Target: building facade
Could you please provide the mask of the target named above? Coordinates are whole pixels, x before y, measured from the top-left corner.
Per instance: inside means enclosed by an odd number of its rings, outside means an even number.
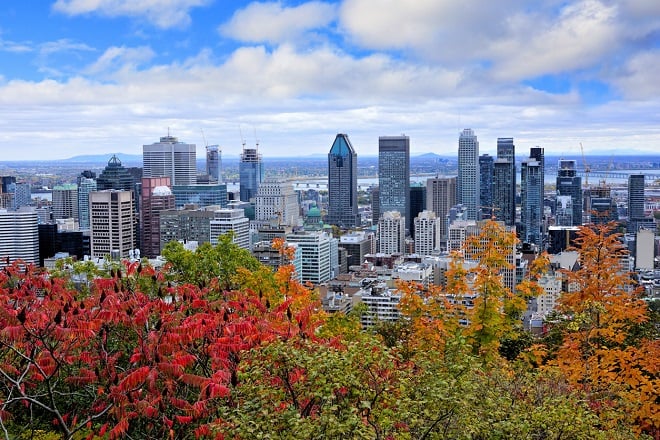
[[[543,201],[541,188],[542,186],[542,168],[540,163],[535,159],[531,157],[522,162],[521,167],[521,218],[522,230],[519,237],[522,241],[539,245],[542,245],[541,225],[542,227]]]
[[[331,238],[327,233],[320,231],[298,231],[298,232],[287,234],[286,241],[297,246],[301,253],[302,259],[302,267],[300,275],[302,282],[310,282],[314,284],[318,284],[326,282],[332,278],[332,268],[338,266],[338,261],[332,261]]]
[[[127,258],[132,250],[136,248],[136,227],[137,221],[134,207],[135,203],[133,191],[115,190],[89,192],[90,206],[90,245],[92,257],[98,257]]]
[[[148,145],[143,145],[143,177],[169,177],[171,181],[171,186],[184,185],[192,185],[196,184],[197,173],[196,158],[196,145],[179,142],[178,138],[169,135],[161,138],[159,142]]]
[[[80,229],[86,230],[90,228],[90,213],[89,194],[94,191],[97,191],[97,184],[96,180],[92,178],[83,177],[78,179],[78,216]]]
[[[39,265],[39,245],[38,218],[34,209],[26,207],[15,210],[0,210],[0,269],[18,260],[22,260],[27,264]]]
[[[441,241],[440,227],[443,222],[441,218],[436,217],[436,215],[433,211],[425,210],[414,219],[414,228],[415,232],[414,249],[416,254],[425,256],[430,255],[435,251],[439,250]]]
[[[357,154],[346,134],[337,134],[328,155],[328,206],[327,223],[345,228],[351,228],[361,225],[361,220],[358,211],[357,188]]]
[[[480,195],[480,219],[489,219],[493,216],[493,212],[492,208],[493,204],[493,187],[494,165],[494,158],[487,154],[479,155]]]
[[[387,211],[380,217],[378,225],[378,252],[386,254],[403,253],[405,252],[405,217],[398,211]]]
[[[469,220],[476,220],[480,204],[480,171],[478,167],[479,149],[479,143],[477,137],[472,129],[464,129],[459,136],[458,161],[457,194],[457,203],[464,205],[467,209],[467,216]]]
[[[379,216],[381,216],[386,212],[395,211],[399,212],[402,218],[408,218],[410,211],[410,201],[409,197],[410,189],[410,142],[408,136],[380,136],[379,141],[378,177],[379,179]]]
[[[250,232],[249,219],[246,217],[243,209],[221,209],[214,211],[214,218],[210,222],[210,241],[212,245],[217,245],[220,236],[231,232],[233,236],[232,241],[238,246],[243,249],[250,250]]]
[[[457,177],[437,177],[427,179],[426,193],[427,197],[426,205],[426,209],[432,211],[440,221],[439,229],[440,239],[446,242],[447,236],[447,217],[451,208],[457,204]]]
[[[516,188],[517,182],[516,175],[515,152],[515,146],[512,138],[497,138],[497,159],[494,164],[493,194],[493,205],[497,211],[495,214],[497,219],[504,222],[508,226],[514,226],[516,221]]]
[[[559,161],[556,182],[556,186],[557,196],[571,196],[573,213],[572,214],[572,226],[578,226],[582,225],[582,188],[581,177],[577,176],[576,163],[574,160],[562,160]]]
[[[262,155],[258,153],[257,149],[250,149],[244,148],[240,156],[239,168],[240,200],[246,202],[256,197],[259,185],[264,181],[265,175],[265,171],[262,159]]]
[[[222,151],[218,145],[211,145],[206,147],[206,173],[210,178],[212,180],[218,183],[223,183],[222,170]]]
[[[277,225],[281,225],[295,227],[301,223],[300,212],[300,207],[298,201],[298,196],[295,191],[291,182],[274,179],[266,179],[259,187],[256,194],[255,203],[255,221],[260,222],[277,222]]]
[[[149,178],[142,178],[141,193],[141,219],[140,224],[141,232],[140,236],[141,240],[140,248],[143,255],[152,258],[160,255],[161,248],[160,219],[160,212],[170,210],[175,208],[175,198],[170,188],[170,177],[151,177]]]
[[[75,184],[66,184],[64,185],[58,185],[53,188],[52,193],[52,200],[53,216],[54,220],[71,218],[78,219],[78,186]]]

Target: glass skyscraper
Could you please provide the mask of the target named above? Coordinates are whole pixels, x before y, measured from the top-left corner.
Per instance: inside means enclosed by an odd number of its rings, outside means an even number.
[[[572,207],[573,211],[572,220],[572,225],[560,225],[563,226],[578,226],[582,225],[582,194],[581,177],[576,175],[576,164],[575,160],[565,160],[561,159],[559,162],[556,183],[557,196],[570,196],[572,201]]]
[[[641,219],[645,217],[645,196],[644,192],[645,186],[645,176],[642,174],[631,174],[628,179],[628,215],[629,219]]]
[[[472,129],[464,129],[459,136],[458,163],[457,194],[457,203],[464,205],[467,209],[467,220],[477,220],[477,212],[480,210],[480,178],[478,161],[479,155],[479,144],[477,137]]]
[[[512,138],[497,138],[497,159],[495,162],[495,171],[493,204],[499,211],[495,213],[498,220],[504,221],[507,226],[515,226],[516,200],[516,177],[515,154],[515,146]]]
[[[541,198],[543,182],[542,170],[541,163],[532,156],[521,163],[521,217],[522,229],[520,237],[522,241],[539,245],[542,245],[541,227],[543,207],[543,199]]]
[[[209,175],[211,179],[218,183],[222,183],[222,159],[221,157],[222,153],[218,145],[211,145],[206,147],[206,174]]]
[[[328,155],[328,208],[327,223],[348,228],[359,226],[361,222],[358,211],[357,192],[357,155],[347,135],[343,134],[337,134]]]
[[[257,149],[248,149],[244,148],[240,156],[239,169],[240,197],[241,201],[247,202],[256,197],[258,188],[265,176],[265,172],[261,154],[259,154]]]
[[[380,216],[389,211],[396,211],[400,213],[402,217],[408,218],[410,214],[410,141],[408,136],[383,136],[379,137],[379,206]]]
[[[480,189],[481,219],[489,219],[492,217],[493,193],[494,158],[487,154],[482,154],[479,158]]]

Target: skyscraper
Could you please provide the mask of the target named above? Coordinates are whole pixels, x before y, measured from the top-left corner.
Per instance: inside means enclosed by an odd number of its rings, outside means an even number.
[[[413,239],[415,238],[414,220],[418,215],[426,209],[426,185],[420,182],[411,183],[409,199],[410,201],[410,211],[409,213],[410,219],[407,219],[407,227]]]
[[[645,178],[643,174],[631,174],[628,179],[628,215],[629,219],[634,220],[645,218]]]
[[[214,217],[210,222],[210,241],[212,245],[217,245],[219,241],[219,237],[228,233],[232,233],[232,241],[239,247],[248,250],[250,249],[250,242],[249,219],[245,217],[245,213],[243,209],[234,209],[224,208],[214,212]]]
[[[79,223],[80,229],[90,229],[90,216],[89,197],[89,193],[93,191],[97,191],[97,182],[94,178],[80,177],[78,179],[78,201]]]
[[[490,219],[493,215],[492,211],[493,201],[493,186],[494,164],[494,158],[488,154],[484,154],[479,157],[480,191],[480,205],[481,219]]]
[[[64,219],[71,218],[78,219],[78,188],[76,184],[66,184],[64,185],[58,185],[53,188],[52,195],[53,217],[55,219]]]
[[[582,225],[582,194],[581,177],[576,175],[576,164],[575,160],[566,160],[560,159],[558,166],[556,182],[556,190],[558,196],[570,196],[572,200],[573,215],[572,216],[572,225],[563,225],[566,226],[578,226]]]
[[[160,213],[166,210],[170,210],[175,208],[175,197],[169,187],[170,183],[169,177],[152,177],[150,178],[142,178],[141,193],[140,227],[141,231],[140,235],[141,243],[140,248],[143,254],[148,257],[155,257],[159,255],[162,248],[161,242],[160,225]]]
[[[405,247],[405,217],[401,215],[399,211],[387,211],[380,217],[378,225],[378,252],[387,254],[400,253],[404,253]]]
[[[27,264],[39,265],[39,245],[38,222],[37,214],[33,208],[24,207],[14,211],[0,210],[0,268],[12,263],[17,259],[21,259]]]
[[[467,219],[476,221],[480,203],[480,177],[478,165],[479,151],[479,144],[477,137],[472,129],[464,129],[459,136],[458,163],[457,194],[457,204],[463,204],[467,209]]]
[[[497,218],[502,221],[508,226],[514,226],[516,218],[516,177],[515,154],[515,146],[513,142],[513,138],[497,138],[497,159],[494,164],[495,168],[494,191],[493,205],[500,210],[496,214]]]
[[[328,208],[327,223],[348,228],[359,226],[361,222],[358,211],[357,194],[357,155],[347,135],[343,134],[337,134],[328,155]]]
[[[447,241],[447,216],[451,208],[456,205],[457,195],[457,181],[456,177],[436,177],[427,179],[427,199],[426,204],[427,210],[433,211],[438,219],[440,220],[439,229],[440,240]]]
[[[196,184],[197,171],[196,162],[196,145],[179,142],[177,138],[169,135],[161,138],[159,142],[148,145],[143,145],[143,177],[170,177],[172,186],[181,185],[189,185]]]
[[[259,154],[257,149],[250,149],[244,148],[240,156],[239,169],[240,197],[240,201],[248,202],[256,196],[259,185],[264,181],[265,173],[261,154]]]
[[[136,248],[136,233],[135,229],[136,223],[134,204],[134,192],[121,190],[106,190],[89,193],[91,213],[90,217],[91,233],[91,256],[96,257],[104,257],[108,256],[120,258],[126,258],[131,250]]]
[[[123,166],[121,161],[114,155],[113,155],[106,166],[97,179],[97,189],[100,191],[113,189],[116,190],[135,191],[135,179],[131,173]]]
[[[440,225],[443,223],[444,219],[438,218],[433,211],[425,210],[418,215],[414,220],[415,238],[414,244],[415,253],[421,255],[431,255],[434,250],[440,249]]]
[[[211,145],[206,147],[206,174],[210,176],[211,179],[218,183],[222,183],[222,152],[218,145]]]
[[[535,159],[531,157],[522,162],[521,167],[521,216],[522,230],[520,235],[520,239],[525,242],[539,245],[542,244],[541,228],[541,224],[543,208],[543,199],[540,197],[542,193],[540,189],[542,186],[542,168],[540,163]]]
[[[410,211],[410,145],[409,136],[383,136],[379,137],[379,159],[378,164],[379,170],[378,174],[379,180],[379,208],[381,217],[385,212],[396,211],[400,213],[401,217],[408,218]]]
[[[260,222],[272,223],[273,219],[277,221],[277,226],[287,225],[292,227],[299,226],[300,220],[300,209],[298,201],[298,197],[291,182],[282,181],[272,178],[268,178],[259,186],[255,200],[255,221]]]

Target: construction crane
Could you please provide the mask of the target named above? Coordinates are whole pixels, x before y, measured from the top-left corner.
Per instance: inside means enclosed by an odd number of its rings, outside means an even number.
[[[591,171],[590,167],[587,162],[585,157],[584,150],[582,143],[580,141],[579,146],[580,144],[581,153],[583,164],[585,176],[585,187],[588,187],[589,185],[588,181],[589,175]]]

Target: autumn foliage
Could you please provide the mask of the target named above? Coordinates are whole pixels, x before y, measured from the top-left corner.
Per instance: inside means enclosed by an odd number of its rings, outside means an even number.
[[[566,328],[553,356],[538,343],[534,349],[547,357],[535,365],[521,361],[529,352],[510,362],[498,355],[499,342],[516,331],[518,303],[534,290],[533,279],[525,290],[513,292],[502,286],[500,272],[505,264],[487,252],[475,270],[462,268],[459,254],[448,274],[448,291],[406,284],[402,311],[407,317],[395,326],[374,332],[360,331],[358,314],[328,316],[322,312],[315,290],[295,281],[290,265],[274,273],[223,238],[218,245],[191,252],[175,245],[167,247],[168,263],[160,272],[140,261],[112,266],[83,287],[65,272],[46,273],[18,262],[0,272],[0,432],[7,438],[115,439],[120,438],[162,439],[343,438],[411,439],[434,438],[633,438],[642,433],[654,433],[653,411],[657,411],[657,343],[642,337],[635,340],[621,336],[646,319],[645,309],[627,289],[619,290],[616,283],[590,307],[577,308],[587,300],[567,297],[563,306],[579,325]],[[475,288],[490,295],[488,304],[476,302],[474,312],[451,300],[467,295]],[[512,244],[511,237],[502,237],[505,248]],[[289,251],[279,242],[284,258]],[[634,421],[622,416],[633,413]]]

